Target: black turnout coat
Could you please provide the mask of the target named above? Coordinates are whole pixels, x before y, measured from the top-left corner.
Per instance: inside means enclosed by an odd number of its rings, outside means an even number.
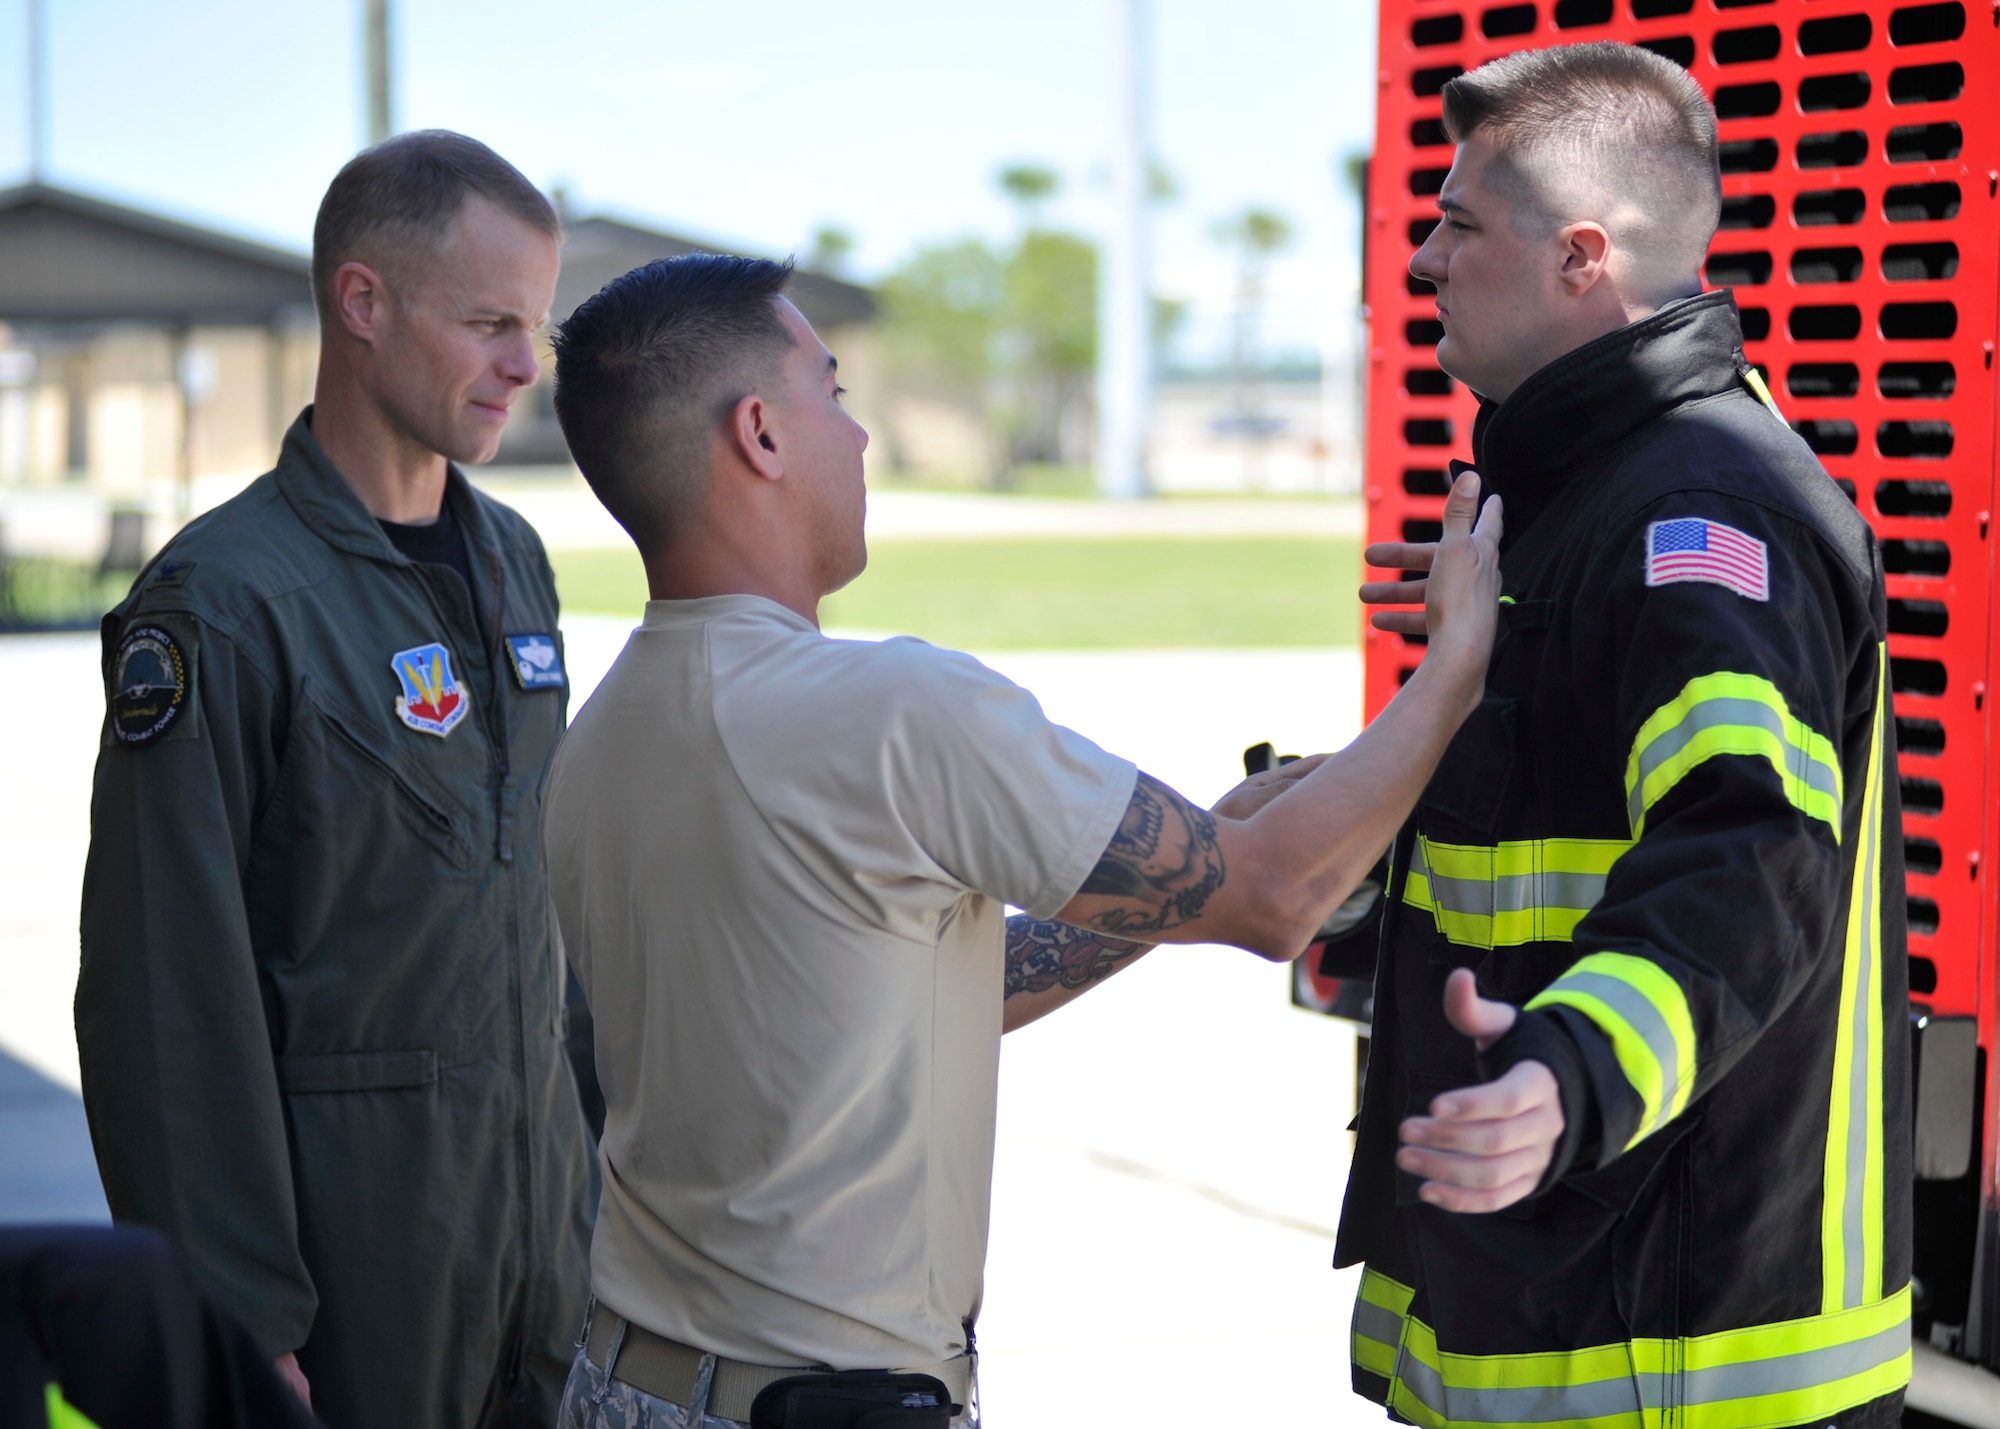
[[[289,431],[276,469],[178,534],[103,625],[109,707],[95,779],[76,1010],[84,1099],[113,1216],[161,1228],[186,1251],[201,1280],[274,1352],[295,1351],[331,1426],[463,1426],[516,1418],[552,1424],[586,1302],[592,1154],[562,1040],[564,978],[538,833],[540,792],[565,722],[553,575],[533,529],[451,470],[447,498],[466,535],[473,582],[399,554],[313,438],[309,411]],[[516,663],[514,636],[537,661]]]
[[[1871,532],[1798,437],[1750,393],[1733,300],[1715,292],[1678,303],[1553,362],[1476,422],[1473,451],[1488,489],[1505,497],[1504,604],[1484,702],[1455,738],[1394,848],[1376,979],[1374,1035],[1336,1263],[1366,1262],[1351,1338],[1355,1388],[1417,1423],[1667,1426],[1893,1425],[1909,1372],[1909,1063],[1900,820],[1886,669],[1884,579]],[[1562,1086],[1567,1133],[1536,1196],[1494,1215],[1456,1215],[1422,1203],[1394,1163],[1399,1121],[1447,1089],[1483,1081],[1530,1056],[1548,1063]],[[1454,967],[1475,968],[1483,994],[1526,1008],[1515,1032],[1483,1058],[1443,1019],[1442,988]]]

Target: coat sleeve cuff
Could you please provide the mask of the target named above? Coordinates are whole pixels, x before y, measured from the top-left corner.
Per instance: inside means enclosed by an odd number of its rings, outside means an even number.
[[[1626,1076],[1609,1038],[1586,1014],[1572,1007],[1559,1004],[1539,1009],[1535,1015],[1551,1018],[1568,1034],[1568,1040],[1581,1059],[1596,1120],[1594,1142],[1584,1150],[1585,1169],[1601,1169],[1624,1153],[1638,1138],[1644,1115],[1644,1103]]]
[[[1600,1140],[1599,1115],[1583,1054],[1573,1041],[1567,1028],[1547,1011],[1522,1010],[1510,1030],[1478,1058],[1482,1078],[1495,1081],[1521,1062],[1536,1061],[1547,1067],[1557,1081],[1564,1126],[1550,1161],[1533,1194],[1540,1195],[1566,1175],[1580,1160],[1586,1161]]]

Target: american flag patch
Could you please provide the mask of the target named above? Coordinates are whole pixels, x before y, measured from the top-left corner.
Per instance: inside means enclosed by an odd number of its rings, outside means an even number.
[[[1767,544],[1732,527],[1698,518],[1682,518],[1652,523],[1647,530],[1645,580],[1647,587],[1683,582],[1705,582],[1721,585],[1750,600],[1769,600],[1769,570]]]

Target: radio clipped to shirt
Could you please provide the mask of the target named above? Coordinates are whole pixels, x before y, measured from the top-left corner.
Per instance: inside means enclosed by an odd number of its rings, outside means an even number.
[[[946,1429],[961,1406],[952,1402],[945,1383],[925,1374],[864,1370],[796,1375],[775,1381],[758,1393],[751,1408],[751,1429]]]

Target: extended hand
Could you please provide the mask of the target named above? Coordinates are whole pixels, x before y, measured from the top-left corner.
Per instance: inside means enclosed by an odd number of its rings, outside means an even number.
[[[1244,820],[1291,788],[1294,783],[1318,767],[1327,757],[1323,754],[1314,754],[1249,776],[1215,803],[1209,812],[1233,820]]]
[[[1370,567],[1427,571],[1425,579],[1367,582],[1360,587],[1360,599],[1369,605],[1423,605],[1423,610],[1380,610],[1369,617],[1374,628],[1392,632],[1429,635],[1433,641],[1462,634],[1482,651],[1490,647],[1500,585],[1498,545],[1502,534],[1501,500],[1494,498],[1479,506],[1480,477],[1469,469],[1456,480],[1446,503],[1441,541],[1433,543],[1379,543],[1368,546],[1363,557]]]
[[[1395,1160],[1400,1169],[1425,1179],[1418,1193],[1425,1202],[1449,1211],[1475,1213],[1497,1211],[1530,1195],[1548,1166],[1565,1127],[1556,1077],[1539,1061],[1523,1061],[1496,1081],[1443,1093],[1432,1102],[1430,1117],[1408,1117],[1399,1128],[1403,1145]],[[1511,1028],[1517,1015],[1513,1006],[1479,997],[1473,972],[1462,968],[1451,973],[1444,996],[1447,1019],[1483,1052]]]

